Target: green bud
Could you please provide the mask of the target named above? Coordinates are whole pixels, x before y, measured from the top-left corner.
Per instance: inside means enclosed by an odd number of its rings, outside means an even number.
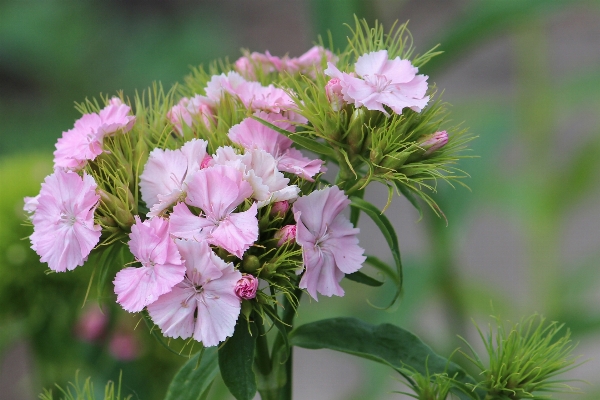
[[[248,300],[243,300],[241,304],[241,312],[248,321],[250,318],[250,316],[253,310],[253,308],[252,303]]]
[[[362,147],[364,136],[363,130],[367,115],[363,108],[357,108],[352,114],[347,132],[346,141],[350,147],[350,154],[360,154]]]
[[[101,200],[102,204],[108,212],[119,226],[125,229],[129,229],[134,223],[134,218],[128,206],[120,199],[116,196],[103,190],[98,190]]]
[[[390,169],[396,171],[405,164],[412,152],[406,151],[396,153],[387,155],[383,159],[380,165],[387,170]]]
[[[251,273],[256,271],[260,268],[261,264],[259,258],[253,255],[246,255],[243,259],[242,264],[242,268],[245,272],[249,272]]]

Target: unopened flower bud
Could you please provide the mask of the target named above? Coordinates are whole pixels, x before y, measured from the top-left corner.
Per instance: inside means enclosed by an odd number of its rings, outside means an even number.
[[[250,316],[253,310],[253,307],[251,302],[249,301],[242,301],[241,304],[241,313],[248,321],[250,318]]]
[[[366,111],[362,108],[357,108],[353,113],[350,119],[348,130],[347,138],[346,140],[350,146],[351,154],[360,154],[362,147],[364,139],[363,127],[368,118]]]
[[[247,272],[253,272],[257,270],[258,270],[261,265],[260,261],[257,256],[251,255],[245,255],[242,262],[242,269]]]
[[[109,105],[118,106],[123,105],[123,103],[121,99],[117,97],[112,97],[109,101]]]
[[[325,88],[326,94],[329,101],[334,112],[335,111],[339,111],[345,104],[342,92],[341,80],[337,78],[333,78],[326,84]]]
[[[296,225],[286,225],[276,232],[274,236],[275,239],[278,240],[277,245],[280,247],[287,242],[291,242],[291,244],[295,243],[296,233]]]
[[[433,134],[427,135],[423,137],[419,140],[419,146],[425,150],[424,156],[427,156],[438,150],[447,144],[448,140],[448,136],[446,131],[440,131]]]
[[[271,216],[282,216],[288,211],[290,206],[288,200],[283,200],[285,201],[281,201],[273,203],[270,212]]]
[[[258,287],[258,279],[252,275],[248,274],[244,274],[241,279],[237,282],[234,290],[236,294],[240,299],[249,300],[255,298]]]

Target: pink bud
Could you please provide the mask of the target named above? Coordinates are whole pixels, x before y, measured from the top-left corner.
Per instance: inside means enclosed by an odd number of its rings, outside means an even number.
[[[140,355],[140,350],[137,341],[133,334],[126,332],[116,332],[111,338],[109,344],[109,350],[111,354],[115,359],[123,361],[130,361],[135,359]]]
[[[208,155],[206,155],[202,161],[200,165],[201,170],[202,169],[206,168],[210,166],[212,160],[213,160],[212,156]]]
[[[277,245],[280,247],[287,242],[295,243],[296,233],[296,225],[287,225],[282,227],[279,231],[275,233],[274,238],[278,240]]]
[[[258,279],[252,275],[248,274],[243,274],[242,278],[237,282],[234,290],[237,296],[241,299],[249,300],[255,298],[258,287]]]
[[[108,324],[108,316],[102,312],[102,310],[98,307],[90,307],[79,318],[75,327],[75,336],[81,340],[88,342],[94,342],[100,339],[104,334]]]
[[[283,215],[288,211],[290,206],[288,200],[283,200],[285,201],[281,201],[273,203],[270,213],[273,216]]]
[[[343,107],[345,103],[343,98],[341,82],[339,78],[333,78],[326,84],[325,89],[327,97],[332,107],[333,111],[339,111]]]
[[[109,101],[109,105],[118,106],[123,105],[123,103],[120,98],[116,97],[112,97]]]
[[[419,142],[419,146],[423,149],[426,150],[424,154],[425,156],[429,155],[438,150],[447,144],[448,140],[448,136],[446,131],[440,131],[433,134],[422,137]]]

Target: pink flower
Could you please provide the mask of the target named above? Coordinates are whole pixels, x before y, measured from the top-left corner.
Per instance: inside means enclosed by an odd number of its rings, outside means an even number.
[[[302,248],[305,271],[300,282],[299,287],[307,290],[312,297],[317,300],[317,292],[326,296],[336,295],[343,296],[344,292],[339,283],[345,274],[356,272],[362,265],[366,258],[363,254],[364,250],[358,246],[358,240],[356,236],[359,232],[341,212],[350,202],[347,197],[337,186],[311,192],[308,196],[300,197],[293,205],[294,216],[297,223],[296,241]]]
[[[255,298],[258,287],[258,279],[252,275],[248,274],[243,274],[242,278],[236,283],[235,290],[236,295],[241,299],[249,300]]]
[[[261,70],[263,75],[273,72],[280,71],[284,61],[278,57],[271,55],[268,51],[264,54],[256,52],[246,55],[238,59],[234,64],[235,68],[240,74],[249,79],[256,79],[257,77],[255,71]]]
[[[87,342],[95,342],[101,338],[104,334],[108,325],[109,319],[107,315],[97,306],[88,307],[79,318],[75,327],[75,334],[77,338]]]
[[[417,75],[418,69],[407,60],[403,60],[398,57],[389,61],[387,50],[381,50],[376,52],[369,53],[359,57],[355,65],[355,71],[358,77],[354,77],[350,74],[340,72],[332,63],[328,63],[328,67],[324,73],[340,80],[343,95],[346,102],[353,103],[357,107],[365,106],[368,110],[378,110],[388,115],[383,106],[387,106],[399,115],[406,106],[419,113],[427,104],[430,97],[426,96],[427,86],[427,76]]]
[[[154,302],[161,295],[168,292],[183,279],[185,272],[185,267],[175,243],[169,234],[169,221],[158,217],[147,220],[142,223],[137,215],[136,222],[131,229],[129,247],[136,260],[142,264],[140,268],[130,267],[124,268],[117,273],[114,282],[117,301],[128,312],[139,312],[146,306]]]
[[[213,76],[207,84],[205,90],[207,98],[214,103],[219,103],[224,93],[228,93],[231,95],[235,96],[240,85],[247,82],[239,73],[232,71],[226,74],[217,75]]]
[[[140,350],[138,341],[132,333],[128,332],[120,332],[118,331],[111,336],[109,343],[109,353],[116,359],[122,361],[131,361],[136,359],[140,354]]]
[[[182,135],[183,133],[182,123],[185,123],[188,127],[192,127],[194,119],[194,116],[199,115],[202,117],[202,121],[207,128],[210,128],[215,122],[213,115],[214,102],[204,96],[197,95],[190,99],[183,97],[178,104],[173,106],[167,114],[167,116],[178,133]]]
[[[448,135],[446,131],[440,131],[433,134],[425,136],[419,140],[419,145],[422,149],[426,150],[424,155],[427,156],[443,147],[447,144],[448,140]]]
[[[204,215],[195,216],[183,202],[175,206],[170,218],[171,224],[171,234],[180,238],[198,241],[206,240],[211,244],[221,247],[240,258],[243,254],[258,238],[257,206],[255,202],[247,211],[232,213],[246,198],[251,196],[253,190],[250,184],[244,180],[242,172],[230,166],[216,165],[197,172],[189,184],[186,203],[202,210]]]
[[[155,149],[151,152],[140,178],[140,188],[143,200],[151,210],[148,214],[149,217],[157,216],[173,204],[184,199],[186,194],[188,185],[195,173],[202,168],[202,164],[208,155],[206,149],[208,142],[197,139],[193,139],[176,150],[169,150]]]
[[[330,62],[335,64],[337,61],[337,57],[330,51],[320,46],[314,46],[299,57],[291,60],[290,63],[294,65],[297,70],[314,78],[314,71],[323,69],[322,68],[323,61]]]
[[[98,204],[99,196],[96,192],[97,185],[92,177],[84,173],[82,177],[73,172],[67,172],[57,169],[54,173],[46,178],[42,186],[38,199],[38,204],[32,219],[34,231],[30,238],[33,248],[41,258],[41,262],[48,262],[49,268],[57,272],[72,270],[86,261],[89,254],[98,242],[101,234],[101,227],[94,224],[94,212]]]
[[[120,99],[116,98],[112,98],[109,103],[104,109],[100,111],[99,115],[102,121],[99,131],[100,135],[104,136],[113,134],[120,130],[125,133],[132,129],[135,122],[135,116],[127,115],[132,111],[130,107],[122,103]]]
[[[175,286],[172,291],[161,296],[152,304],[148,306],[148,312],[155,324],[161,328],[164,336],[174,338],[180,337],[184,339],[191,337],[207,346],[215,346],[228,337],[232,336],[241,307],[241,303],[235,291],[236,286],[242,275],[239,271],[235,270],[232,263],[226,263],[215,254],[206,242],[176,240],[186,266],[186,273],[183,281]]]
[[[342,91],[343,87],[342,87],[340,79],[336,78],[332,78],[326,85],[325,88],[326,94],[329,101],[334,112],[335,111],[339,111],[345,104]]]
[[[55,167],[67,169],[76,170],[83,168],[88,160],[93,160],[103,152],[103,137],[113,134],[118,131],[126,132],[130,130],[135,122],[135,117],[128,115],[131,110],[129,106],[125,105],[118,98],[113,98],[106,107],[98,113],[85,114],[76,121],[73,129],[63,132],[63,136],[57,141],[54,156]]]
[[[295,243],[297,229],[296,225],[286,225],[274,234],[274,239],[278,240],[277,244],[278,248],[288,242]]]
[[[301,152],[291,147],[293,141],[287,137],[257,121],[251,118],[246,118],[241,123],[234,126],[230,129],[228,136],[232,141],[241,145],[247,149],[252,149],[256,148],[264,150],[272,155],[277,161],[277,168],[281,171],[289,172],[295,174],[312,181],[312,177],[321,171],[323,160],[311,160],[303,156]],[[254,114],[264,120],[283,129],[293,132],[293,125],[289,124],[284,117],[278,114],[270,114],[262,112]]]
[[[33,214],[34,214],[39,204],[39,193],[37,196],[33,197],[25,197],[24,200],[24,205],[23,210],[27,212],[29,214],[30,218],[33,218]]]

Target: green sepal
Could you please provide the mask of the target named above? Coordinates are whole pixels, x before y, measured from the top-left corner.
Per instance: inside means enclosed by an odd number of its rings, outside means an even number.
[[[349,280],[370,286],[377,287],[383,285],[384,282],[379,281],[365,274],[360,271],[356,271],[356,272],[349,274],[345,275],[345,278],[349,279]]]
[[[237,400],[252,400],[257,392],[257,387],[255,374],[253,368],[257,333],[257,329],[253,321],[248,321],[243,317],[239,317],[232,337],[227,340],[218,350],[219,366],[223,380],[231,393]]]
[[[209,390],[212,383],[218,372],[217,353],[216,346],[209,348],[205,348],[190,358],[176,374],[168,388],[165,400],[200,400],[205,398]]]

